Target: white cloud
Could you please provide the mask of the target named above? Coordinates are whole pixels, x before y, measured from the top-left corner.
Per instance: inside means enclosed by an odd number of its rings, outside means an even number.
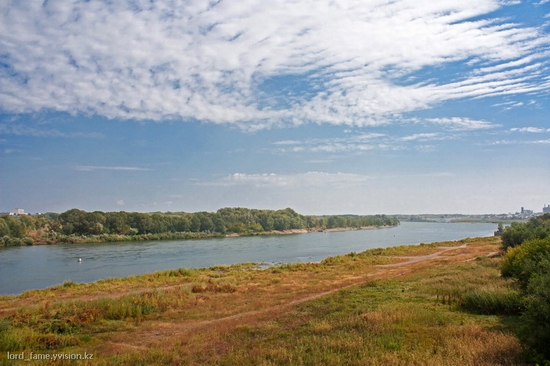
[[[417,133],[419,134],[415,134],[407,136],[401,138],[401,140],[406,141],[412,141],[419,140],[421,141],[432,140],[438,136],[438,134],[436,133]]]
[[[448,126],[453,130],[459,131],[468,130],[479,130],[495,128],[500,126],[498,124],[494,124],[486,121],[477,120],[473,120],[468,118],[453,117],[451,118],[436,118],[428,119],[425,121],[439,125]]]
[[[546,129],[545,128],[533,127],[523,127],[521,128],[512,128],[509,130],[513,132],[532,133],[537,133],[550,132],[550,128]]]
[[[421,142],[434,141],[440,141],[458,138],[452,133],[431,132],[400,136],[372,132],[370,133],[358,133],[354,134],[348,133],[348,136],[343,137],[325,138],[310,138],[299,141],[297,140],[276,142],[272,144],[278,147],[274,150],[279,153],[298,152],[306,151],[306,152],[339,154],[346,153],[360,153],[373,150],[379,150],[392,151],[410,149],[415,149],[428,152],[436,150],[436,147],[432,145],[414,145]],[[496,126],[487,122],[479,121],[475,121],[459,118],[448,119],[428,120],[429,123],[434,123],[447,126],[450,125],[450,131],[484,129]],[[425,122],[425,120],[419,120],[415,119],[411,121],[415,123]]]
[[[295,145],[300,144],[300,141],[294,140],[286,140],[282,141],[278,141],[272,144],[277,145]]]
[[[299,124],[309,122],[364,126],[386,123],[389,115],[423,109],[451,99],[508,95],[550,90],[550,82],[545,79],[547,56],[542,50],[550,44],[550,40],[543,30],[487,17],[503,4],[495,0],[466,0],[419,2],[412,0],[355,2],[345,1],[222,1],[214,3],[196,0],[183,2],[164,0],[155,1],[96,1],[83,2],[27,2],[7,1],[0,5],[0,55],[1,66],[0,109],[14,114],[48,110],[101,115],[111,118],[136,119],[188,119],[234,124],[253,130],[281,123]],[[443,77],[411,84],[400,80],[416,80],[415,71],[427,68],[437,69],[451,62],[471,62],[483,66],[448,81]],[[302,85],[298,90],[289,85]]]
[[[236,173],[228,176],[223,179],[218,181],[198,184],[204,185],[235,186],[248,185],[256,187],[274,187],[294,189],[296,188],[319,187],[325,187],[335,185],[354,185],[363,183],[373,178],[373,177],[363,175],[346,173],[307,172],[305,173],[281,175],[272,173],[268,174],[250,174]]]
[[[544,144],[542,145],[549,144],[550,144],[550,139],[545,139],[547,140],[502,140],[494,141],[489,144],[494,145],[508,145],[527,144],[532,144],[537,145]]]
[[[274,145],[278,146],[276,152],[299,152],[304,151],[313,152],[340,153],[359,152],[377,149],[388,150],[398,148],[394,145],[387,145],[385,142],[387,139],[385,134],[377,133],[359,133],[357,134],[339,138],[310,138],[300,141],[296,140],[275,142]]]

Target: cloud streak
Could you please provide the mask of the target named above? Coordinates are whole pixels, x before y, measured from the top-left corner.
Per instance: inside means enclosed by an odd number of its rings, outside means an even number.
[[[343,173],[308,172],[297,174],[276,174],[272,173],[256,174],[235,173],[217,181],[197,183],[201,185],[226,186],[226,187],[237,186],[251,186],[259,188],[283,188],[292,189],[301,188],[324,187],[338,185],[359,185],[373,179],[373,177],[357,174]]]
[[[28,136],[39,137],[62,138],[101,138],[103,134],[97,133],[84,133],[80,132],[68,133],[59,131],[55,129],[49,129],[27,126],[14,122],[10,122],[6,123],[0,123],[0,135],[5,135]]]
[[[438,103],[456,99],[547,92],[550,88],[547,67],[549,36],[541,29],[490,18],[489,14],[503,5],[493,0],[471,0],[432,2],[375,0],[369,2],[327,1],[222,1],[214,3],[199,1],[94,1],[84,2],[25,2],[7,1],[0,5],[0,67],[0,109],[14,114],[53,110],[77,114],[97,114],[111,118],[146,120],[196,120],[235,125],[252,130],[282,124],[321,123],[363,126],[386,123],[392,115],[428,108]],[[471,63],[469,71],[454,73],[452,78],[417,79],[415,73],[458,63]],[[298,86],[289,91],[287,85]]]
[[[512,132],[531,133],[539,133],[550,132],[550,128],[530,127],[523,127],[521,128],[511,128],[510,131]]]
[[[416,118],[405,120],[395,119],[402,124],[421,124],[430,127],[439,127],[437,132],[427,132],[415,133],[402,136],[371,132],[372,133],[356,133],[348,130],[348,136],[328,138],[309,138],[302,140],[285,140],[274,142],[274,151],[279,153],[300,152],[327,153],[359,153],[374,150],[407,150],[416,149],[426,151],[432,151],[436,148],[431,145],[419,145],[418,143],[434,142],[458,139],[466,132],[473,131],[494,129],[501,126],[500,125],[481,120],[476,120],[465,118],[454,117],[450,118],[442,118],[420,119]]]

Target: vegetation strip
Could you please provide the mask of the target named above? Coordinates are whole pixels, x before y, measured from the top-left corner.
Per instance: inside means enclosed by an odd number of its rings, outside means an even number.
[[[360,216],[356,215],[320,216],[303,216],[288,208],[281,210],[262,210],[242,208],[223,208],[215,212],[205,212],[189,213],[181,212],[155,213],[83,211],[78,209],[72,209],[61,214],[51,213],[35,215],[0,216],[0,246],[14,246],[40,244],[69,243],[84,243],[163,240],[179,240],[242,235],[271,235],[291,233],[302,233],[313,231],[344,229],[358,229],[370,227],[383,227],[399,225],[398,219],[381,215]]]

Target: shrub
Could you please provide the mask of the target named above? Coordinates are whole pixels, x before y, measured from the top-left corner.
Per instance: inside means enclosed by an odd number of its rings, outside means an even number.
[[[502,235],[502,241],[504,249],[515,247],[528,240],[537,239],[544,239],[550,236],[550,214],[544,214],[544,215],[535,217],[531,219],[526,223],[513,223],[505,229]]]
[[[503,261],[501,269],[503,276],[517,279],[521,288],[525,290],[532,275],[541,271],[540,264],[546,261],[550,260],[550,238],[544,239],[537,239],[526,241],[522,245],[508,249]]]
[[[523,338],[525,342],[544,356],[546,360],[550,360],[550,349],[548,346],[550,343],[550,261],[547,259],[542,261],[538,267],[542,269],[540,273],[534,273],[530,279],[527,287],[526,308],[521,318],[525,325],[525,329],[523,333]]]
[[[532,347],[532,351],[537,355],[537,363],[541,357],[550,363],[550,328],[550,236],[545,239],[539,239],[529,240],[514,248],[509,248],[504,258],[502,266],[502,276],[516,278],[524,296],[525,310],[521,317],[525,327],[522,332],[522,338],[525,343]]]

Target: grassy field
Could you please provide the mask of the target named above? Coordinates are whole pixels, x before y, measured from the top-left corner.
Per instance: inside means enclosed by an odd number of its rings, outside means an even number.
[[[451,242],[373,250],[328,258],[320,263],[284,265],[260,270],[252,264],[194,270],[190,269],[171,270],[148,275],[101,281],[91,284],[66,283],[55,288],[28,292],[18,297],[0,297],[0,364],[105,365],[465,365],[521,365],[522,347],[514,335],[518,318],[513,315],[485,315],[464,310],[479,301],[495,298],[515,298],[509,282],[500,277],[498,253],[501,241],[497,238],[477,238]],[[90,360],[71,360],[62,358],[82,358],[92,356]],[[38,361],[31,357],[51,358]],[[504,308],[502,314],[514,314]],[[30,361],[12,359],[21,356]]]

